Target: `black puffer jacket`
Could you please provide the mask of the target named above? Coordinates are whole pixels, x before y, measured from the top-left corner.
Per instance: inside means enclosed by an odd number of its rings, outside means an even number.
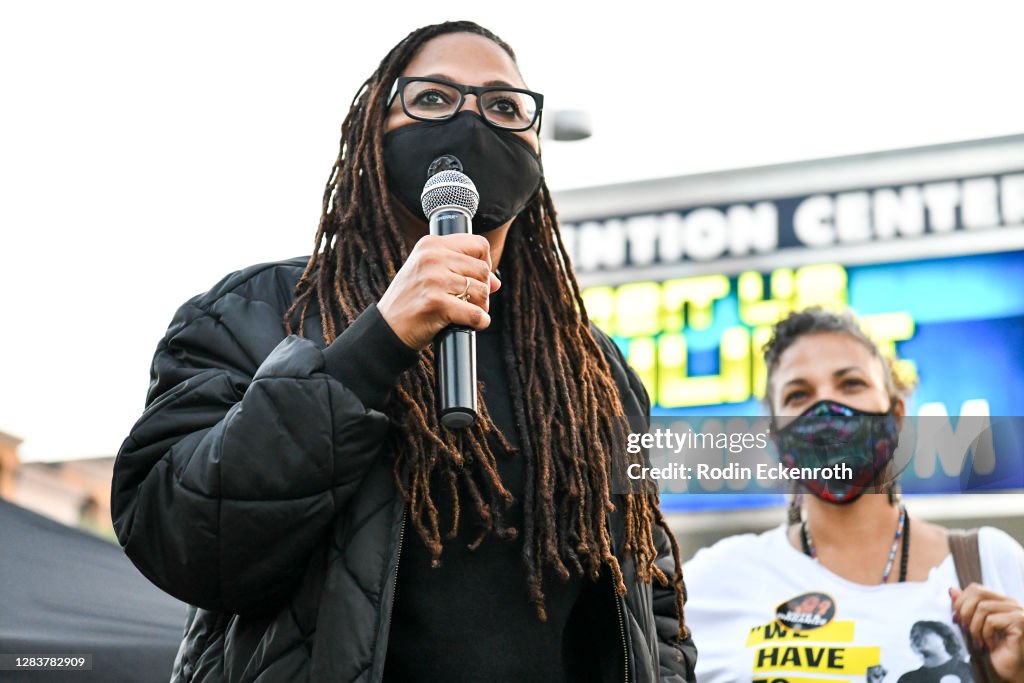
[[[155,354],[147,408],[124,443],[115,463],[112,504],[115,529],[127,554],[150,580],[173,596],[199,607],[191,613],[172,677],[173,682],[377,682],[382,676],[405,514],[384,446],[389,420],[381,411],[398,377],[368,377],[358,371],[368,353],[413,353],[396,338],[374,338],[366,321],[380,315],[372,305],[325,351],[318,314],[310,313],[303,325],[305,337],[284,336],[281,321],[306,258],[248,268],[232,275],[180,308]],[[586,617],[590,652],[601,661],[602,681],[693,681],[696,652],[691,641],[677,642],[673,590],[637,582],[632,561],[620,559],[629,593],[619,598],[608,581],[607,610]],[[623,397],[625,415],[649,414],[649,402],[644,388],[611,341],[595,328]],[[668,575],[673,570],[667,537],[657,529],[661,548],[660,565]],[[615,547],[621,549],[624,530],[620,514],[610,514],[610,527]]]

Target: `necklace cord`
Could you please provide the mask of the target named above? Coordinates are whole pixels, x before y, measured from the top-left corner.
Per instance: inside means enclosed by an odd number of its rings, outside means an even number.
[[[897,550],[900,549],[900,568],[898,582],[902,583],[906,581],[908,555],[909,557],[910,530],[909,517],[904,505],[899,505],[900,515],[896,532],[887,560],[887,564],[882,577],[881,584],[887,583],[892,570]],[[800,528],[801,542],[804,554],[813,559],[817,559],[816,549],[809,531],[807,521],[803,520]]]
[[[899,582],[902,583],[906,581],[910,539],[910,521],[909,516],[904,509],[903,514],[905,518],[905,525],[901,551]]]

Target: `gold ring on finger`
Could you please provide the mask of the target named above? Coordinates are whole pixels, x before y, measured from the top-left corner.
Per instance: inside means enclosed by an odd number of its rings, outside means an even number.
[[[469,292],[471,285],[471,279],[466,275],[466,283],[464,291],[456,297],[462,301],[468,301],[469,297],[470,297]]]

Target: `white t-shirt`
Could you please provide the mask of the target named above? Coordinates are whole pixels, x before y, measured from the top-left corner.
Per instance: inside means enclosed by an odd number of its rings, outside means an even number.
[[[961,629],[952,622],[948,589],[959,585],[951,555],[931,571],[926,581],[867,586],[855,584],[836,575],[789,544],[784,525],[758,535],[748,534],[730,537],[698,552],[683,568],[689,596],[684,613],[698,651],[696,672],[698,683],[726,683],[756,681],[767,683],[823,683],[829,681],[870,681],[874,683],[971,683]],[[985,526],[978,532],[983,584],[1024,604],[1024,549],[1004,531]],[[777,611],[791,628],[782,627],[776,619]],[[918,641],[915,649],[911,644],[912,628]],[[933,666],[924,667],[926,655]]]

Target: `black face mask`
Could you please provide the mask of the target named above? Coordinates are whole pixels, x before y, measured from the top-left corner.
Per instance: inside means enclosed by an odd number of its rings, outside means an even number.
[[[389,190],[416,216],[423,216],[420,197],[428,176],[428,169],[434,160],[443,155],[454,155],[462,164],[464,172],[477,187],[480,197],[479,208],[472,221],[474,234],[494,230],[520,213],[538,192],[543,178],[543,172],[539,157],[528,143],[515,133],[494,128],[473,112],[463,111],[447,121],[413,123],[388,132],[383,139],[384,160]]]

